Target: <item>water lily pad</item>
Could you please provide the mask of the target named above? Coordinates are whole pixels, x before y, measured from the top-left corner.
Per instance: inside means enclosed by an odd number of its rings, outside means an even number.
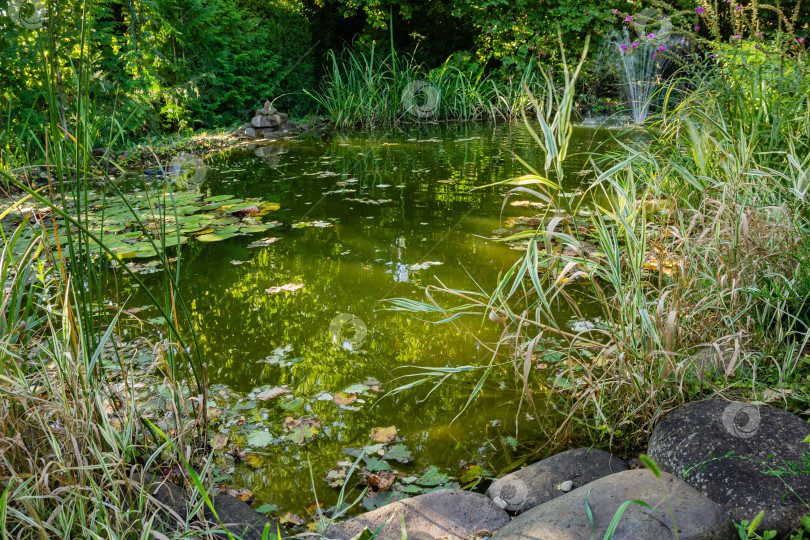
[[[247,439],[247,444],[252,447],[265,447],[275,442],[275,438],[269,433],[265,431],[253,431],[248,434]]]
[[[265,514],[273,512],[276,512],[282,508],[277,505],[266,503],[258,507],[254,510],[259,513]]]
[[[196,236],[196,239],[202,242],[216,242],[225,240],[233,237],[234,235],[233,233],[221,234],[217,232],[213,232],[211,233],[203,234],[199,236]]]
[[[234,199],[232,195],[219,195],[217,196],[207,197],[205,200],[209,202],[214,202],[225,201],[230,199]]]
[[[350,386],[344,389],[342,393],[349,394],[361,394],[366,393],[369,389],[369,387],[361,383],[357,383]]]

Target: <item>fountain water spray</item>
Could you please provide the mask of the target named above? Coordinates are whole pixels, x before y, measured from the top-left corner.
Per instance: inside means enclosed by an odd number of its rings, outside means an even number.
[[[631,17],[637,36],[631,41],[629,33],[625,28],[623,41],[613,40],[608,43],[619,53],[632,108],[632,118],[635,123],[643,123],[649,115],[650,104],[655,93],[663,81],[663,77],[672,63],[674,48],[683,45],[684,37],[671,35],[672,25],[668,17],[661,15],[657,10],[649,9]]]

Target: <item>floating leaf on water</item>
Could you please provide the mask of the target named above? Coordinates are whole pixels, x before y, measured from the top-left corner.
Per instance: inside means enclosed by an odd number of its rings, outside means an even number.
[[[382,443],[378,444],[365,446],[363,449],[366,455],[371,455],[379,453],[381,456],[384,452],[384,447],[386,446]]]
[[[219,196],[214,196],[206,198],[205,200],[209,202],[218,202],[233,199],[233,195],[217,195]]]
[[[254,453],[252,453],[245,456],[243,460],[246,464],[254,468],[260,468],[264,461],[264,457]]]
[[[365,464],[365,468],[367,471],[374,472],[385,471],[390,470],[390,465],[386,462],[380,459],[372,457],[364,457]]]
[[[220,450],[224,448],[227,444],[229,437],[224,434],[217,434],[212,437],[211,436],[210,445],[213,450]]]
[[[344,406],[349,405],[357,400],[357,396],[354,394],[336,393],[333,397],[333,401],[338,405]]]
[[[279,518],[279,523],[282,525],[295,525],[300,526],[306,524],[306,521],[301,517],[291,512],[287,512]]]
[[[323,228],[332,227],[333,223],[325,221],[315,221],[311,222],[299,222],[292,225],[293,228],[303,228],[310,227]]]
[[[517,448],[518,442],[514,437],[510,436],[503,436],[502,439],[503,443],[513,448]]]
[[[459,479],[463,484],[467,484],[472,482],[486,477],[490,473],[477,464],[473,464],[463,468],[459,475]]]
[[[271,287],[265,290],[266,293],[271,294],[276,294],[282,292],[294,292],[299,290],[305,286],[301,283],[290,283],[275,287]]]
[[[304,402],[303,398],[299,397],[293,397],[295,398],[286,399],[281,402],[280,405],[283,409],[288,410],[294,410],[300,407]]]
[[[385,492],[370,492],[368,496],[363,499],[362,504],[364,508],[370,511],[380,508],[388,504],[405,499],[407,496],[403,493],[395,491],[387,491]]]
[[[245,502],[247,502],[251,499],[253,494],[252,490],[246,489],[247,488],[237,489],[227,488],[219,491],[219,494],[225,495],[237,498]]]
[[[347,470],[344,468],[340,469],[332,469],[328,471],[325,476],[325,480],[330,487],[334,488],[338,488],[342,487],[345,482],[347,474]]]
[[[376,491],[387,491],[392,487],[396,479],[396,474],[386,471],[381,471],[376,474],[371,474],[366,477],[366,483]]]
[[[378,428],[373,428],[371,432],[371,438],[375,441],[381,443],[388,443],[396,437],[397,431],[396,427],[392,425],[393,426]]]
[[[247,439],[247,444],[252,447],[265,447],[276,442],[275,438],[269,433],[265,431],[253,431],[248,434]]]
[[[251,243],[246,247],[251,248],[262,247],[267,246],[279,240],[281,238],[273,237],[269,237]]]
[[[447,475],[439,472],[439,469],[435,466],[430,466],[425,474],[416,481],[417,484],[424,486],[435,486],[446,483],[449,479]]]
[[[291,390],[285,386],[276,386],[274,387],[268,388],[260,392],[256,397],[256,399],[261,400],[271,400],[282,396],[291,392]]]
[[[361,394],[366,393],[369,389],[369,387],[361,383],[357,383],[350,386],[343,390],[343,393],[348,394]]]
[[[249,234],[263,232],[271,228],[271,225],[252,225],[248,226],[245,226],[240,229],[243,233]]]
[[[386,450],[383,459],[389,460],[393,460],[397,461],[401,463],[406,463],[412,460],[412,456],[411,452],[407,450],[406,446],[402,444],[392,446]]]
[[[283,439],[297,444],[301,444],[308,439],[313,437],[319,433],[320,425],[320,421],[313,419],[295,419],[289,416],[285,421],[284,427],[290,432]]]
[[[202,242],[216,242],[228,239],[235,235],[232,233],[227,233],[223,234],[218,232],[212,232],[214,233],[203,234],[199,236],[196,236],[196,239]]]
[[[264,514],[275,512],[281,509],[278,505],[266,503],[254,509],[256,512]]]
[[[443,263],[436,261],[427,261],[412,265],[408,268],[412,271],[418,271],[426,269],[432,266],[442,265]]]

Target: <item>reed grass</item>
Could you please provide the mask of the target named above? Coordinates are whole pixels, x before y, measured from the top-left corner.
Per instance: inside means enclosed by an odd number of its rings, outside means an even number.
[[[620,449],[644,443],[663,414],[689,400],[708,397],[766,402],[807,409],[801,383],[810,372],[808,302],[810,287],[806,277],[810,264],[800,256],[810,247],[807,177],[809,88],[806,56],[789,52],[750,58],[762,52],[754,49],[720,52],[713,66],[695,61],[690,81],[674,80],[663,112],[642,134],[618,138],[620,152],[590,155],[596,178],[574,206],[559,196],[565,184],[533,174],[507,182],[518,187],[507,192],[532,195],[544,206],[537,229],[501,239],[524,242],[524,254],[487,293],[462,291],[438,285],[427,287],[428,302],[395,298],[392,308],[420,312],[446,323],[471,314],[504,327],[501,340],[490,347],[495,352],[485,372],[508,361],[523,392],[522,405],[537,410],[562,410],[548,437],[552,446],[582,435]],[[555,316],[563,304],[579,315],[582,302],[589,303],[588,328],[571,332]],[[540,145],[553,153],[545,169],[562,157],[552,132],[534,135]],[[421,372],[422,381],[444,382],[434,374]]]
[[[412,55],[390,52],[382,55],[373,45],[366,49],[358,47],[348,48],[340,54],[330,50],[328,57],[331,65],[318,90],[307,92],[333,121],[338,128],[391,126],[399,123],[438,120],[511,120],[519,118],[523,111],[531,107],[529,96],[525,89],[538,87],[545,82],[539,78],[535,66],[529,65],[518,80],[501,81],[485,74],[483,66],[473,69],[459,66],[451,57],[437,68],[431,69],[415,60]],[[403,97],[410,85],[418,82],[428,83],[438,98],[437,106],[426,116],[410,114]],[[423,101],[427,98],[417,91],[416,101]]]
[[[181,257],[172,263],[166,254],[165,234],[161,234],[161,287],[150,290],[87,226],[89,188],[120,194],[106,175],[100,185],[91,178],[90,170],[104,170],[90,151],[101,135],[88,91],[91,74],[85,68],[82,42],[75,81],[60,81],[56,75],[58,59],[43,53],[42,61],[48,76],[42,81],[49,118],[47,131],[37,141],[46,160],[47,185],[37,188],[7,172],[0,173],[5,185],[22,195],[0,217],[24,209],[28,218],[14,228],[1,224],[0,279],[4,287],[0,309],[0,533],[3,538],[187,538],[204,536],[237,537],[220,526],[210,527],[203,514],[205,506],[216,516],[210,495],[207,446],[206,377],[178,280]],[[134,339],[126,332],[133,316],[124,311],[124,302],[104,288],[116,266],[141,286],[166,321],[162,338],[154,343]],[[183,471],[189,500],[187,516],[173,514],[150,495],[143,480],[165,468]],[[141,352],[153,357],[154,374],[167,393],[169,414],[159,425],[148,421],[136,391],[144,386],[144,375],[133,360]],[[14,162],[17,167],[32,167],[25,152],[4,152],[4,163]],[[40,51],[57,50],[53,31],[38,34]],[[56,236],[56,220],[67,223],[71,232],[63,242]],[[171,190],[166,188],[162,212],[172,212]],[[33,239],[21,240],[25,230],[33,231]],[[112,133],[102,137],[110,142],[118,136]],[[15,141],[34,136],[25,131]],[[65,84],[72,84],[69,94],[62,92]]]

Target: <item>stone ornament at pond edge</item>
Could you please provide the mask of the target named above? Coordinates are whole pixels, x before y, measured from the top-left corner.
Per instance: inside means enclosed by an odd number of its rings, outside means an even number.
[[[560,453],[500,478],[489,487],[487,494],[495,503],[509,512],[520,513],[560,496],[571,490],[608,475],[629,470],[627,463],[607,452],[597,449],[582,448]]]
[[[236,135],[241,137],[257,139],[264,138],[300,131],[301,128],[289,120],[287,114],[279,111],[274,107],[270,101],[265,101],[263,108],[257,110],[256,115],[251,120],[250,124],[241,125],[237,130]]]
[[[810,427],[806,421],[782,409],[716,400],[705,400],[687,404],[666,415],[655,429],[649,443],[648,455],[663,469],[677,475],[724,508],[736,522],[753,519],[763,509],[765,514],[758,531],[775,530],[782,536],[797,528],[802,516],[810,514],[810,510],[799,499],[810,502],[810,444],[801,442],[810,434]]]
[[[508,523],[509,517],[507,513],[498,507],[486,496],[466,491],[450,489],[442,489],[389,504],[378,509],[329,527],[323,536],[330,539],[349,540],[360,534],[366,527],[373,532],[384,526],[377,538],[402,538],[401,523],[400,516],[404,517],[408,538],[467,538],[473,536],[488,536]]]
[[[529,510],[518,516],[492,536],[492,540],[579,540],[602,539],[618,508],[626,501],[641,500],[653,508],[631,503],[622,515],[612,538],[626,540],[667,540],[676,538],[675,532],[664,492],[665,487],[680,540],[733,540],[738,538],[731,519],[721,507],[701,494],[697,490],[670,474],[662,472],[662,479],[657,478],[647,469],[626,471],[606,476]],[[586,500],[592,514],[593,527],[586,508]]]

